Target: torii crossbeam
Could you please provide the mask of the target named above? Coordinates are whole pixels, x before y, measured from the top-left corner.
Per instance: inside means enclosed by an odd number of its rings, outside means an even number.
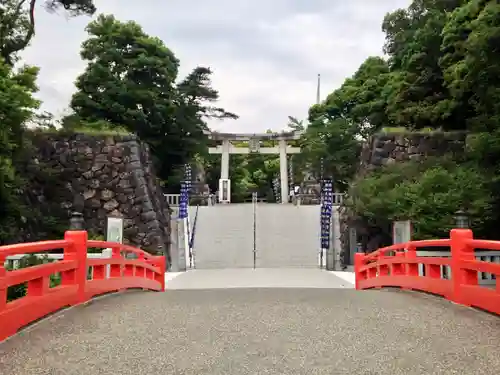
[[[249,154],[253,153],[268,154],[280,154],[280,160],[281,203],[288,203],[288,177],[287,154],[297,154],[301,152],[301,148],[288,146],[287,141],[300,139],[301,133],[293,132],[249,134],[209,132],[205,132],[211,140],[222,141],[222,145],[209,148],[209,154],[221,154],[221,176],[219,182],[219,202],[224,203],[230,203],[230,198],[231,194],[229,174],[229,154]],[[278,147],[260,147],[260,141],[264,140],[278,140]],[[232,144],[231,141],[249,141],[249,147],[237,147]]]

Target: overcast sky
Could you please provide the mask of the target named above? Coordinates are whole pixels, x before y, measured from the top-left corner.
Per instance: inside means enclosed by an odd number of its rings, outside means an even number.
[[[220,91],[220,106],[241,116],[238,120],[215,121],[209,124],[213,129],[234,132],[259,132],[267,129],[280,130],[286,127],[288,114],[301,119],[306,118],[308,108],[315,102],[317,73],[322,74],[322,98],[341,85],[345,78],[353,74],[367,56],[382,55],[384,36],[381,30],[381,23],[385,14],[398,8],[408,6],[410,0],[173,0],[95,0],[99,13],[113,14],[120,20],[134,20],[142,25],[146,33],[161,38],[180,60],[180,75],[184,76],[197,65],[210,66],[213,70],[213,86]],[[84,70],[85,64],[79,57],[80,44],[86,37],[85,29],[90,17],[67,18],[64,13],[50,14],[39,8],[37,15],[37,32],[32,44],[23,55],[26,62],[41,67],[38,96],[44,101],[44,109],[58,116],[67,112],[69,100],[74,89],[74,79]]]

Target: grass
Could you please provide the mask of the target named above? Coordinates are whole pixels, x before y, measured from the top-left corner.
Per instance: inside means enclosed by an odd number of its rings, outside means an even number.
[[[443,131],[439,129],[435,129],[428,127],[420,129],[414,130],[403,127],[385,127],[381,129],[381,133],[392,134],[419,134],[438,133],[442,133]]]
[[[61,128],[57,129],[50,128],[42,129],[37,129],[37,131],[47,134],[81,134],[95,136],[126,136],[134,134],[122,128],[110,129],[98,129],[82,127],[83,128],[65,129]]]
[[[82,128],[77,128],[71,131],[75,133],[80,133],[90,135],[98,135],[102,136],[119,135],[123,136],[128,135],[132,135],[132,133],[124,129],[119,128],[115,129],[102,129]]]

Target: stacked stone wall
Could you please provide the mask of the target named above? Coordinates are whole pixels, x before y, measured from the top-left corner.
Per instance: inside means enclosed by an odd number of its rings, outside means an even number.
[[[42,164],[53,176],[57,176],[57,183],[47,187],[41,180],[29,187],[30,195],[34,197],[34,204],[57,206],[58,212],[70,216],[73,211],[81,212],[84,216],[86,229],[95,234],[105,236],[107,216],[122,217],[124,221],[124,242],[144,249],[154,253],[166,253],[170,243],[170,211],[154,172],[151,155],[148,146],[132,135],[102,135],[46,133],[36,132],[31,136],[34,149],[31,168]]]

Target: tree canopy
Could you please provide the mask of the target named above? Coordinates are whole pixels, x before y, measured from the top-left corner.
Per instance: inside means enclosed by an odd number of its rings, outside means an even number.
[[[211,87],[211,70],[206,67],[197,67],[186,77],[178,82],[178,70],[180,62],[175,55],[160,39],[147,35],[140,25],[132,21],[122,22],[111,15],[101,15],[87,26],[89,37],[82,45],[81,57],[88,62],[86,70],[76,81],[77,92],[72,96],[71,107],[79,120],[75,123],[104,121],[109,128],[123,127],[138,136],[149,144],[157,163],[157,168],[160,178],[166,181],[175,174],[175,170],[191,160],[196,153],[205,152],[206,140],[204,130],[208,130],[205,120],[211,118],[227,118],[236,119],[236,115],[214,105],[218,99],[218,92]]]
[[[91,15],[97,10],[93,0],[44,0],[40,1],[34,0],[3,0],[0,4],[0,56],[8,65],[12,65],[16,62],[18,58],[17,54],[28,46],[36,31],[36,24],[35,11],[36,7],[39,3],[44,1],[47,10],[52,11],[62,8],[72,16],[76,16],[84,14]]]
[[[16,157],[23,144],[23,135],[26,122],[31,119],[39,103],[32,95],[37,89],[35,82],[37,77],[38,68],[26,66],[17,71],[0,60],[0,189],[0,243],[17,231],[17,225],[21,224],[22,208],[19,199],[19,189],[22,189],[22,182],[17,174],[13,161]]]
[[[416,235],[422,238],[443,235],[442,228],[449,228],[455,211],[466,206],[473,216],[473,223],[478,233],[495,239],[498,235],[494,229],[500,219],[500,186],[498,178],[500,159],[499,117],[500,113],[499,81],[500,51],[500,6],[497,1],[479,0],[414,0],[408,8],[400,9],[386,15],[382,23],[382,29],[386,35],[385,52],[388,58],[368,57],[353,76],[318,105],[313,105],[309,112],[309,125],[306,132],[310,158],[323,157],[333,178],[346,182],[344,186],[351,184],[349,204],[354,212],[369,223],[389,229],[389,221],[403,218],[414,220]],[[408,162],[384,168],[353,182],[359,158],[359,142],[384,129],[392,131],[409,132],[425,130],[444,131],[468,131],[467,146],[462,155],[454,155],[451,162],[446,154],[430,163]]]
[[[500,81],[500,6],[496,0],[414,0],[409,7],[387,14],[380,24],[385,36],[385,57],[369,56],[342,85],[329,94],[321,103],[312,105],[303,118],[288,117],[282,120],[291,129],[303,132],[303,138],[293,144],[302,148],[304,153],[292,157],[295,183],[300,183],[305,172],[332,177],[338,190],[350,192],[348,203],[355,214],[372,224],[383,226],[393,219],[407,217],[415,221],[417,233],[422,238],[440,235],[439,230],[451,224],[453,212],[467,204],[474,215],[475,230],[493,239],[500,216]],[[88,65],[76,81],[76,91],[69,103],[73,113],[62,119],[64,129],[90,128],[123,131],[136,134],[150,145],[160,177],[170,191],[178,193],[183,164],[195,161],[204,166],[211,189],[216,189],[219,176],[219,161],[217,156],[207,154],[206,147],[209,143],[204,133],[209,119],[237,119],[236,115],[218,106],[219,93],[211,83],[212,69],[198,65],[185,77],[179,77],[180,59],[158,38],[148,35],[137,22],[117,20],[113,15],[99,15],[87,27],[88,39],[82,44],[81,57]],[[27,123],[36,119],[45,128],[54,126],[51,114],[35,115],[39,103],[34,98],[37,69],[33,67],[14,69],[19,60],[19,52],[28,46],[36,30],[35,6],[43,3],[48,11],[60,10],[72,16],[93,14],[96,10],[93,0],[4,0],[0,5],[0,117],[0,176],[3,182],[0,193],[0,206],[6,212],[16,207],[16,195],[21,183],[13,162],[24,141],[23,133]],[[425,131],[464,131],[468,133],[467,146],[461,155],[447,155],[424,162],[407,162],[381,169],[355,180],[362,143],[376,132],[394,130],[406,132]],[[238,155],[231,158],[230,170],[235,198],[242,200],[253,190],[267,196],[279,171],[277,157],[268,155]]]

